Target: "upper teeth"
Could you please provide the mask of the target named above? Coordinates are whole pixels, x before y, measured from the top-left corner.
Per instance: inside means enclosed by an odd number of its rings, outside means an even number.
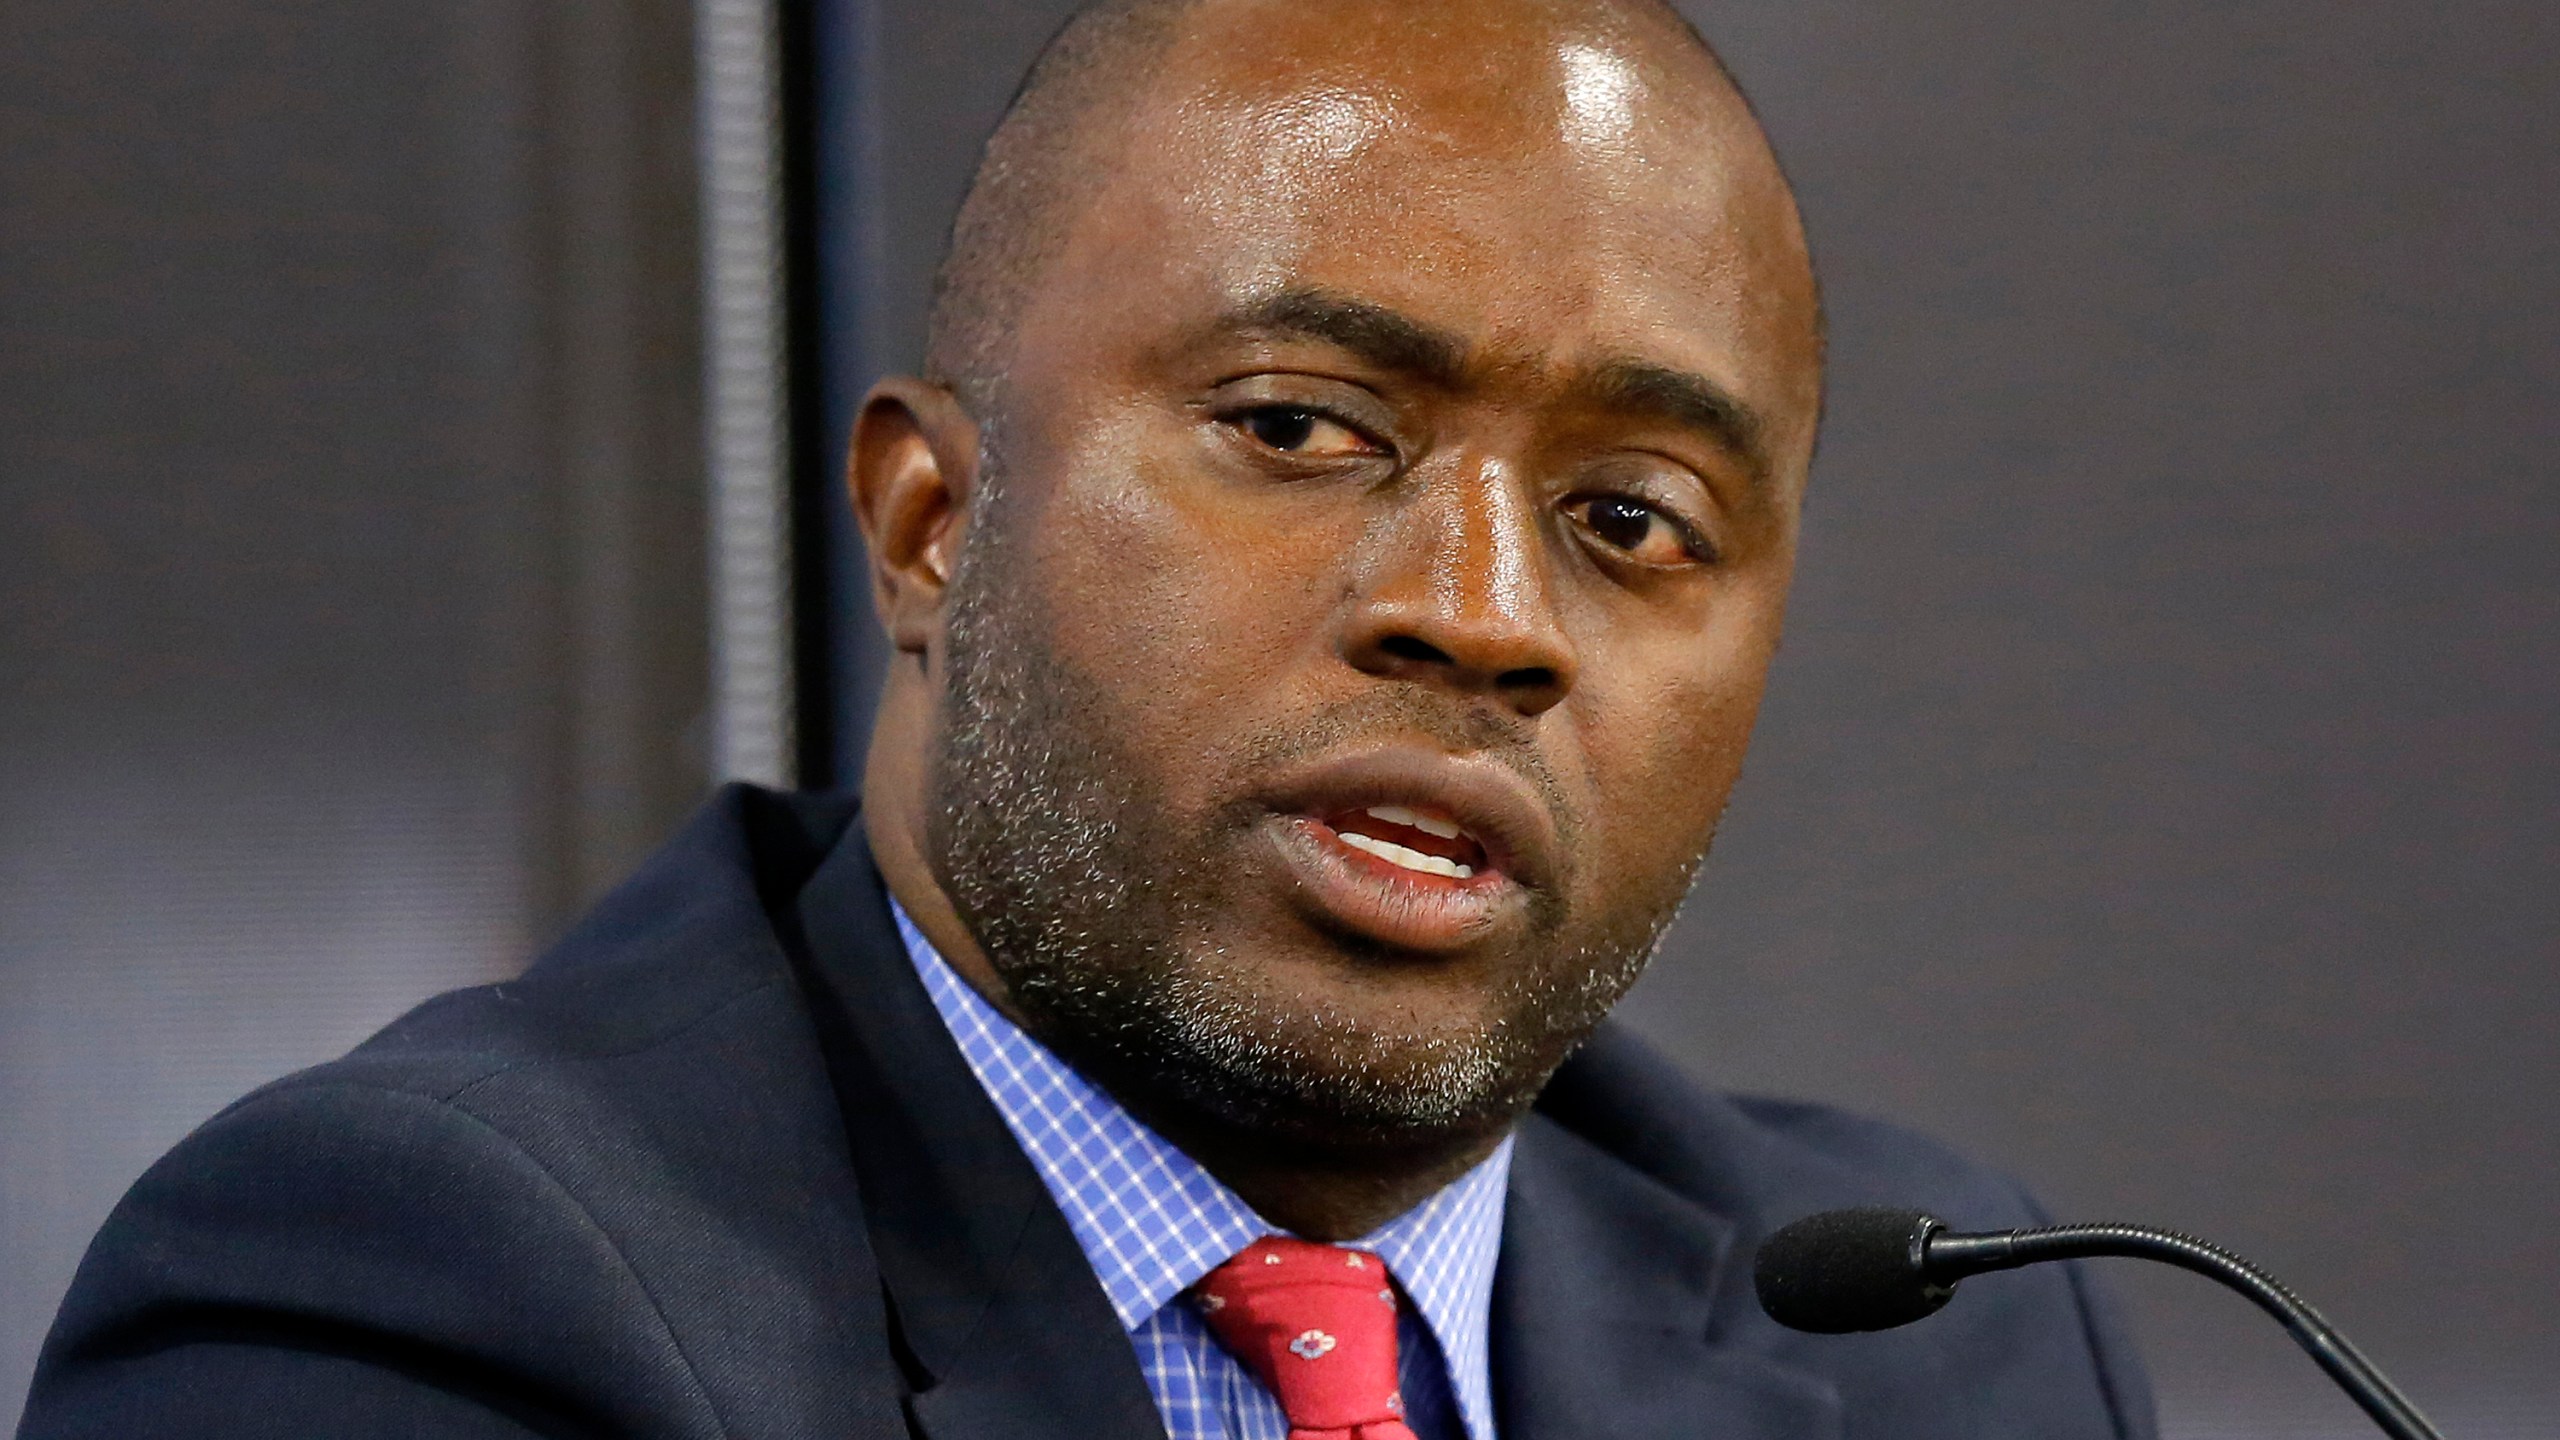
[[[1339,831],[1339,838],[1346,844],[1401,867],[1456,879],[1470,879],[1474,870],[1466,865],[1353,831]]]
[[[1462,828],[1450,822],[1423,815],[1404,807],[1392,805],[1370,806],[1365,813],[1384,821],[1416,829],[1443,839],[1456,839],[1464,833]]]

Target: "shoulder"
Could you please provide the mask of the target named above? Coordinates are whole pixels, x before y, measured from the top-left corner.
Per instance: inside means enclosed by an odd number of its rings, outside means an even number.
[[[407,1425],[447,1411],[451,1434],[515,1434],[560,1423],[640,1436],[771,1432],[757,1412],[791,1411],[783,1433],[842,1422],[843,1393],[771,1380],[856,1365],[862,1300],[874,1292],[839,1114],[801,997],[768,910],[851,818],[851,808],[732,789],[519,980],[432,999],[342,1059],[269,1085],[223,1111],[156,1164],[120,1203],[91,1247],[46,1347],[28,1409],[28,1436],[128,1432],[235,1433],[183,1410],[192,1394],[234,1405],[272,1388],[309,1430]]]
[[[1701,1085],[1628,1029],[1610,1024],[1558,1074],[1539,1104],[1539,1112],[1622,1162],[1749,1228],[1772,1227],[1816,1210],[1863,1204],[1893,1204],[1931,1210],[1962,1226],[1983,1227],[2036,1223],[2040,1216],[2016,1182],[1932,1138],[1906,1128],[1823,1104],[1720,1092]]]
[[[2156,1433],[2148,1381],[2114,1304],[2085,1266],[2046,1266],[1976,1281],[1941,1315],[1897,1331],[1863,1336],[1809,1336],[1783,1330],[1759,1311],[1749,1272],[1758,1244],[1779,1226],[1824,1210],[1864,1204],[1923,1209],[1967,1230],[2050,1224],[2044,1209],[2018,1181],[1934,1139],[1892,1124],[1820,1104],[1720,1093],[1700,1085],[1622,1026],[1609,1026],[1557,1076],[1537,1108],[1592,1162],[1630,1170],[1726,1230],[1725,1252],[1715,1277],[1714,1337],[1732,1351],[1813,1376],[1839,1396],[1848,1435],[2077,1435],[2109,1440],[2145,1440]]]
[[[721,1014],[789,982],[789,967],[772,918],[856,817],[851,800],[782,795],[736,784],[723,788],[687,826],[594,907],[518,979],[446,993],[422,1003],[342,1059],[286,1079],[242,1102],[253,1105],[275,1091],[310,1085],[362,1084],[452,1100],[510,1077],[571,1083],[603,1073],[614,1060],[683,1044]]]
[[[237,1101],[156,1165],[145,1183],[185,1185],[234,1173],[222,1160],[232,1149],[265,1147],[287,1137],[317,1162],[338,1149],[364,1153],[398,1137],[455,1152],[508,1152],[573,1194],[630,1186],[662,1189],[681,1181],[690,1163],[736,1158],[801,1113],[832,1110],[802,992],[772,916],[851,817],[851,807],[731,786],[516,980],[451,992],[424,1002],[340,1059],[288,1076]],[[264,1186],[289,1188],[303,1178],[300,1167],[281,1163],[244,1176]]]

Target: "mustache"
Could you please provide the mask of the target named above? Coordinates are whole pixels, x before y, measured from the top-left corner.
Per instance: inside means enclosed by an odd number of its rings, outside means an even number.
[[[1255,734],[1245,747],[1245,770],[1266,770],[1321,756],[1362,740],[1425,740],[1455,755],[1483,756],[1512,770],[1532,785],[1556,826],[1558,840],[1569,848],[1580,838],[1580,819],[1538,743],[1534,722],[1502,708],[1423,684],[1389,684],[1366,689],[1356,695],[1326,704],[1308,716]]]

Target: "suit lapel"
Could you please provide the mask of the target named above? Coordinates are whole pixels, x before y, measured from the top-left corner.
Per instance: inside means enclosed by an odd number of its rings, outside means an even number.
[[[1060,1212],[952,1040],[906,957],[858,823],[803,890],[794,912],[812,1005],[846,1122],[872,1240],[889,1298],[915,1428],[935,1440],[1101,1440],[1164,1434],[1125,1332]]]
[[[1841,1432],[1840,1399],[1829,1384],[1809,1374],[1710,1344],[1711,1313],[1731,1247],[1732,1226],[1539,1114],[1522,1124],[1509,1190],[1492,1317],[1492,1356],[1501,1440],[1667,1440],[1706,1436],[1718,1440],[1834,1440]]]

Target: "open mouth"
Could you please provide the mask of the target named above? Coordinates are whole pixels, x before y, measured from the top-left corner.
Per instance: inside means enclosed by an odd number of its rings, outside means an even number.
[[[1380,862],[1414,874],[1461,882],[1473,879],[1488,868],[1485,848],[1466,828],[1447,816],[1402,805],[1381,804],[1328,814],[1320,820],[1338,843]]]
[[[1264,830],[1288,904],[1322,931],[1347,933],[1392,951],[1447,955],[1486,945],[1528,923],[1530,897],[1557,884],[1555,829],[1536,789],[1517,769],[1482,755],[1455,755],[1427,746],[1389,744],[1317,760],[1275,778],[1259,799],[1270,822]]]

